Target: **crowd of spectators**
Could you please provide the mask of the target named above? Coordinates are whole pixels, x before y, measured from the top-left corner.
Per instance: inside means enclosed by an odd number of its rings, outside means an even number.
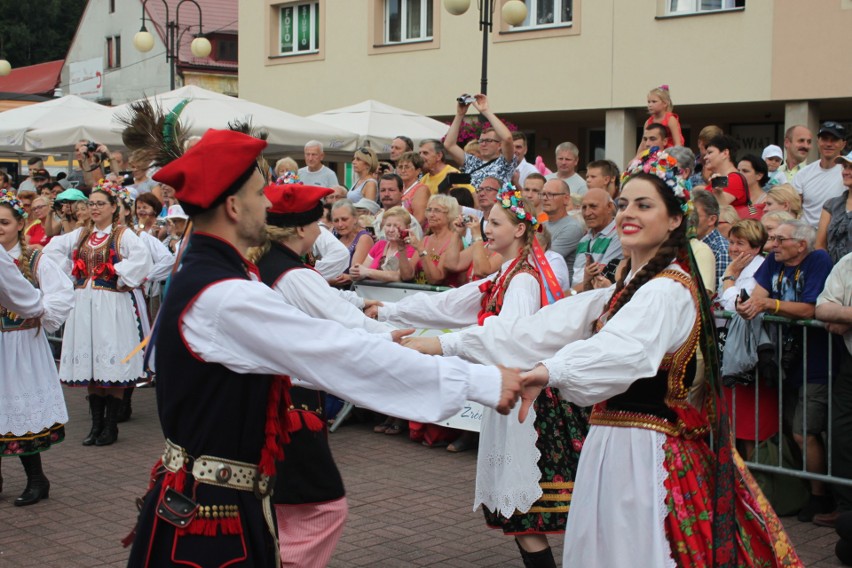
[[[803,125],[788,127],[783,140],[765,147],[761,154],[740,152],[737,139],[712,124],[699,130],[696,152],[674,142],[666,125],[648,121],[636,155],[655,147],[668,148],[691,187],[695,257],[710,248],[710,267],[703,276],[720,309],[747,320],[770,315],[797,320],[822,319],[826,326],[774,325],[784,347],[784,400],[779,418],[777,384],[765,386],[766,401],[737,385],[737,439],[749,457],[757,444],[785,430],[803,451],[807,471],[826,473],[829,406],[833,406],[834,448],[852,446],[847,426],[852,417],[852,386],[835,387],[830,401],[827,384],[832,375],[836,383],[850,382],[852,279],[852,153],[845,154],[847,131],[840,122],[824,121],[816,134],[818,159],[808,164],[814,134]],[[578,146],[567,140],[555,146],[553,172],[545,169],[541,157],[530,156],[527,138],[522,132],[511,132],[495,113],[486,96],[477,94],[471,104],[459,102],[446,138],[415,141],[399,135],[390,146],[390,162],[380,162],[378,152],[366,145],[352,153],[350,187],[342,186],[337,171],[327,166],[322,142],[307,141],[302,156],[280,158],[269,170],[271,176],[293,176],[302,183],[335,189],[326,199],[321,234],[308,259],[331,285],[345,288],[362,279],[456,287],[497,271],[504,259],[488,247],[485,230],[489,213],[502,187],[513,183],[547,220],[539,237],[566,294],[572,295],[615,282],[624,255],[614,222],[622,165],[606,159],[590,161],[583,170]],[[75,168],[67,175],[52,176],[38,157],[28,161],[28,177],[19,181],[0,171],[0,187],[14,191],[28,214],[25,230],[31,247],[43,247],[54,237],[90,224],[87,191],[102,177],[124,185],[134,200],[127,222],[135,232],[151,234],[174,256],[179,250],[188,221],[171,188],[154,182],[145,153],[113,151],[99,144],[82,141],[76,145]],[[842,510],[852,510],[852,498],[813,480],[810,500],[799,518],[828,523],[837,503]],[[460,146],[457,137],[472,105],[489,124],[473,145]],[[834,474],[852,478],[852,461],[835,458]],[[754,424],[755,406],[766,422]]]

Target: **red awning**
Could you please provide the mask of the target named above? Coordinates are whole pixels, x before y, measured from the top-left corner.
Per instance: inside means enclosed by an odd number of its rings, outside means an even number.
[[[0,92],[5,93],[32,94],[47,94],[52,97],[54,90],[60,82],[60,75],[64,60],[58,60],[19,68],[13,68],[8,76],[0,77]]]

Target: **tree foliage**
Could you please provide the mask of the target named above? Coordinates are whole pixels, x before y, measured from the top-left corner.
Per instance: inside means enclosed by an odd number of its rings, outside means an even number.
[[[65,58],[86,4],[88,0],[0,0],[0,58],[8,59],[12,66],[16,68]]]

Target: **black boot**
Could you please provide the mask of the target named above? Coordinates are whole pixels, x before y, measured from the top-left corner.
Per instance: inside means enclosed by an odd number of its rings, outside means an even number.
[[[118,434],[117,420],[122,404],[122,400],[111,396],[106,396],[106,406],[104,426],[102,431],[95,441],[95,446],[104,446],[113,444],[117,440]]]
[[[104,421],[106,398],[95,394],[90,394],[88,397],[92,422],[91,430],[82,443],[85,446],[89,446],[94,445],[97,439],[100,435],[104,427]]]
[[[549,547],[543,550],[536,552],[528,552],[524,550],[516,539],[515,541],[521,554],[523,562],[525,568],[556,568],[555,560],[552,554],[552,549]]]
[[[47,499],[49,496],[50,483],[42,471],[41,455],[39,453],[20,457],[27,476],[27,483],[24,492],[14,502],[14,506],[27,506],[37,503],[42,499]]]
[[[118,423],[122,423],[128,421],[132,414],[131,398],[136,387],[131,387],[124,389],[122,401],[117,420]]]

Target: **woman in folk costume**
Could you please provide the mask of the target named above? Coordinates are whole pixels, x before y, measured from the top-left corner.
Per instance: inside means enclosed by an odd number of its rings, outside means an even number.
[[[474,506],[483,505],[487,525],[515,538],[526,566],[556,566],[545,535],[564,532],[570,502],[575,468],[587,429],[587,414],[583,409],[560,399],[555,389],[547,389],[535,400],[535,417],[522,424],[517,421],[517,411],[506,417],[486,409],[482,419]],[[548,289],[561,297],[561,290],[536,238],[536,231],[542,226],[530,201],[522,198],[520,190],[508,185],[503,188],[490,212],[486,229],[489,249],[501,255],[504,261],[498,272],[492,276],[437,295],[416,294],[394,304],[386,304],[378,308],[378,319],[402,326],[433,328],[461,328],[478,324],[487,328],[496,319],[509,321],[532,314],[548,303]],[[492,364],[505,363],[497,351],[482,360]]]
[[[322,568],[328,565],[349,513],[342,480],[328,445],[323,392],[299,386],[296,378],[289,393],[283,461],[277,462],[277,476],[273,497],[278,525],[278,534],[282,566],[296,566],[302,568]],[[353,292],[332,288],[320,274],[302,260],[309,254],[320,232],[318,222],[323,213],[323,197],[332,193],[333,189],[292,183],[290,178],[280,178],[277,182],[266,186],[265,193],[271,204],[267,214],[266,244],[249,250],[248,259],[256,264],[262,281],[282,296],[286,302],[312,317],[337,321],[349,328],[361,328],[369,332],[389,335],[396,328],[367,318],[360,309],[365,301]]]
[[[141,239],[120,222],[120,195],[127,190],[112,181],[102,180],[91,190],[88,203],[93,225],[54,238],[45,249],[45,254],[65,266],[73,279],[75,290],[75,305],[64,331],[59,373],[61,380],[71,386],[86,386],[92,418],[91,430],[83,441],[83,445],[109,445],[117,441],[118,431],[117,425],[124,391],[145,377],[142,352],[136,352],[129,360],[125,361],[144,337],[143,324],[147,319],[145,309],[133,291],[142,285],[152,268],[151,256]]]
[[[506,352],[511,364],[535,368],[526,375],[534,384],[559,388],[560,396],[577,404],[595,404],[578,467],[564,549],[563,566],[611,567],[636,565],[662,567],[725,566],[802,566],[779,520],[735,451],[721,396],[713,319],[708,299],[689,253],[685,216],[688,194],[681,185],[675,159],[663,152],[647,155],[629,174],[618,199],[616,223],[625,249],[630,251],[629,265],[616,285],[567,298],[527,318],[441,337],[439,346],[420,343],[420,350],[446,354],[461,353],[473,361],[492,351]],[[695,356],[699,346],[704,356],[708,384],[704,408],[693,407],[686,398],[695,377]],[[528,387],[524,406],[536,395],[538,387]]]
[[[64,322],[72,308],[74,300],[73,288],[66,275],[49,259],[44,257],[40,251],[28,247],[24,229],[26,214],[20,202],[10,193],[1,191],[0,198],[0,253],[12,258],[25,278],[42,291],[44,311],[40,317],[28,319],[18,316],[13,310],[0,306],[0,357],[3,363],[0,367],[0,457],[19,456],[27,476],[27,485],[21,496],[14,501],[15,506],[31,505],[49,496],[50,483],[42,471],[41,453],[65,438],[64,424],[68,418],[63,395],[52,354],[45,332],[55,332]]]
[[[148,292],[155,288],[158,301],[160,282],[165,281],[172,272],[175,261],[175,256],[158,238],[135,223],[133,218],[134,200],[129,191],[122,189],[117,193],[119,208],[119,220],[128,229],[138,236],[145,246],[151,256],[152,261],[151,270],[145,278],[143,285],[133,289],[135,305],[140,307],[139,314],[139,320],[143,336],[147,338],[150,334],[150,323],[156,316],[155,310],[158,306],[159,301],[153,307]],[[117,422],[121,423],[129,420],[132,414],[132,396],[135,389],[135,384],[123,390],[122,403],[118,415]]]

